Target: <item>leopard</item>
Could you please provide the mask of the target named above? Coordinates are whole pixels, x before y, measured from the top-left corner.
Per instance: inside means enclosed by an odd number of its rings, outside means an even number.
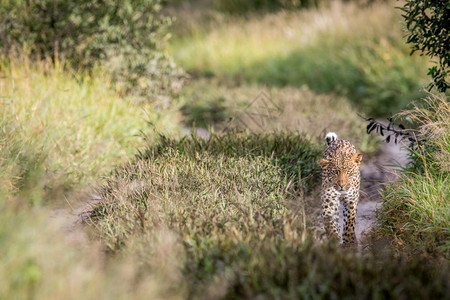
[[[318,161],[321,168],[321,190],[320,194],[322,210],[322,216],[326,233],[328,237],[340,241],[339,231],[339,206],[342,202],[343,210],[343,225],[342,244],[345,246],[357,245],[355,230],[357,209],[360,191],[360,167],[363,155],[357,152],[355,146],[350,142],[346,140],[338,138],[337,134],[333,132],[328,132],[325,137],[327,143],[327,147],[324,152],[323,158]]]

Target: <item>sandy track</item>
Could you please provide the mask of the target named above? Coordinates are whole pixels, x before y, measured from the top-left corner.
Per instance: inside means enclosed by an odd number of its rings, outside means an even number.
[[[386,183],[391,182],[396,179],[398,168],[407,165],[407,151],[403,145],[399,144],[381,142],[382,146],[380,154],[370,161],[363,162],[361,166],[361,176],[362,180],[361,197],[358,206],[356,226],[356,236],[359,243],[363,238],[365,233],[368,233],[375,223],[376,221],[376,212],[381,206],[381,202],[380,191]],[[339,219],[342,223],[342,218]]]

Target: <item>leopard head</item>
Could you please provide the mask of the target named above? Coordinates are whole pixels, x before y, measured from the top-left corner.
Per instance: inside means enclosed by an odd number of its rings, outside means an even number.
[[[351,183],[350,179],[355,176],[359,176],[359,167],[361,163],[362,159],[362,153],[355,153],[350,157],[329,157],[325,159],[321,159],[319,163],[323,171],[323,173],[326,177],[326,181],[330,183],[338,190],[343,191],[347,190],[351,187]]]

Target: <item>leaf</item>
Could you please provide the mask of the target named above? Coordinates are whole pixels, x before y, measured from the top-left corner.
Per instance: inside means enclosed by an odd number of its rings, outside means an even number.
[[[371,134],[369,133],[374,130],[376,127],[376,123],[372,122],[367,126],[367,134]]]

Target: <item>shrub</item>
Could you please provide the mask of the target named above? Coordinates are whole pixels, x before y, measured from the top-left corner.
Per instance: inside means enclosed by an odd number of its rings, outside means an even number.
[[[435,85],[439,91],[444,92],[450,87],[450,83],[447,76],[450,72],[450,34],[449,30],[450,26],[450,7],[448,1],[412,0],[406,0],[401,8],[404,13],[403,16],[406,22],[406,26],[408,30],[408,35],[407,42],[412,45],[412,53],[418,51],[425,54],[431,58],[437,58],[438,60],[433,67],[429,68],[428,74],[432,77]]]
[[[177,88],[178,82],[174,79],[180,77],[181,73],[170,59],[162,52],[161,47],[167,37],[167,29],[171,19],[161,16],[159,0],[115,1],[78,0],[74,1],[55,0],[33,1],[9,0],[0,2],[0,18],[2,22],[0,29],[0,47],[3,53],[10,54],[17,50],[26,52],[37,58],[49,57],[54,61],[65,60],[75,67],[90,68],[99,63],[104,64],[110,70],[119,90],[147,100],[165,96]]]

